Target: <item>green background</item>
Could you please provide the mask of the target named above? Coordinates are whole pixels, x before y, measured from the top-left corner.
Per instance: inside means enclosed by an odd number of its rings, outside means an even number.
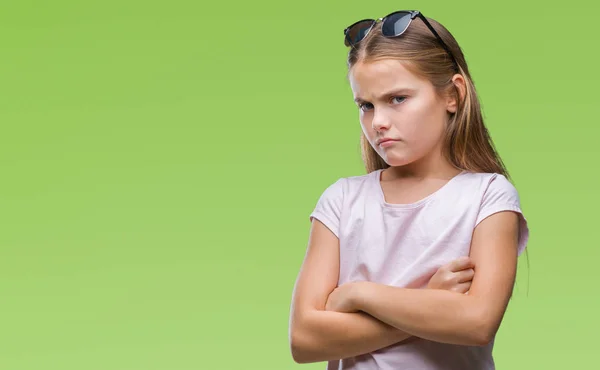
[[[497,337],[495,357],[499,369],[542,369],[587,368],[596,361],[600,303],[597,297],[598,229],[598,97],[597,6],[590,1],[556,5],[545,2],[416,1],[298,1],[218,2],[178,1],[37,1],[3,1],[0,6],[0,283],[0,369],[122,370],[247,369],[324,369],[324,363],[297,365],[291,359],[288,341],[288,315],[293,286],[305,251],[309,228],[308,216],[323,190],[339,177],[364,174],[358,147],[359,118],[347,83],[342,28],[358,19],[383,16],[397,9],[417,9],[447,26],[463,47],[481,97],[488,128],[518,187],[531,230],[528,268],[523,254],[515,294]]]

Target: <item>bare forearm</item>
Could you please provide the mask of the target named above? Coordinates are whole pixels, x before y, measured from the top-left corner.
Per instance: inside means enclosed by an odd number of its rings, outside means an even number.
[[[477,298],[444,290],[424,289],[407,289],[371,283],[365,285],[356,301],[356,308],[369,314],[383,322],[405,332],[422,338],[440,342],[465,345],[484,345],[489,341],[490,331],[486,324],[478,305]]]
[[[300,324],[292,333],[292,351],[295,361],[303,363],[336,360],[372,352],[407,339],[411,336],[365,313],[343,313],[331,311],[322,311],[314,310],[304,314]]]

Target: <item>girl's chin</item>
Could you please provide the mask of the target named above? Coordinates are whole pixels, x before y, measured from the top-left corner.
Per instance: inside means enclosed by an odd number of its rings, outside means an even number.
[[[405,156],[398,155],[394,155],[391,153],[385,153],[388,155],[382,156],[382,157],[387,164],[391,166],[403,166],[411,163],[414,161],[410,158]]]

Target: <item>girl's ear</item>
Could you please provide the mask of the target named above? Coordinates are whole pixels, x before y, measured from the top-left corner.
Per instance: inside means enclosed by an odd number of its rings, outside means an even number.
[[[452,79],[452,83],[453,83],[460,96],[460,101],[463,101],[466,93],[466,86],[464,78],[461,74],[455,74]],[[447,110],[452,113],[456,113],[458,105],[457,99],[456,95],[452,93],[448,95],[447,102]]]

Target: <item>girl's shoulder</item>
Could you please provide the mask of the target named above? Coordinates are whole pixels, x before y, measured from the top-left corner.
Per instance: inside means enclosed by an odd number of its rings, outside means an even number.
[[[346,197],[351,197],[356,193],[367,189],[372,186],[374,181],[376,181],[377,171],[361,175],[355,175],[339,177],[327,185],[321,195],[321,200],[329,199],[329,200],[341,202]]]
[[[350,190],[359,188],[373,181],[377,178],[377,175],[380,170],[377,170],[366,174],[358,175],[345,176],[337,178],[334,182],[328,185],[328,188],[333,189],[340,191],[346,192]]]
[[[454,198],[459,197],[469,200],[478,204],[480,203],[491,202],[499,200],[504,200],[515,204],[519,204],[519,194],[517,189],[509,179],[502,174],[498,173],[470,172],[463,172],[452,181],[452,185],[448,187]]]
[[[477,172],[471,172],[465,171],[459,176],[463,180],[461,184],[470,184],[485,189],[491,186],[494,187],[511,187],[513,186],[509,179],[504,175],[499,173]]]
[[[463,178],[463,183],[458,188],[480,198],[482,204],[498,202],[510,203],[516,205],[520,205],[520,195],[515,185],[505,176],[499,173],[483,173],[467,172]]]

